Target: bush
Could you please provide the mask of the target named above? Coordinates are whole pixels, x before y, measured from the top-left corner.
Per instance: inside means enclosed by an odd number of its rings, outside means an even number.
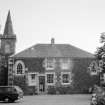
[[[36,95],[37,93],[37,88],[34,86],[28,86],[25,93],[27,94],[25,95]]]
[[[73,94],[74,93],[74,89],[70,86],[63,86],[57,87],[53,86],[49,86],[48,89],[48,94]]]
[[[60,94],[73,94],[74,91],[72,87],[70,86],[60,86],[62,87],[57,87],[56,89],[59,93]]]
[[[55,86],[48,86],[48,90],[47,88],[48,94],[56,94],[56,90]]]

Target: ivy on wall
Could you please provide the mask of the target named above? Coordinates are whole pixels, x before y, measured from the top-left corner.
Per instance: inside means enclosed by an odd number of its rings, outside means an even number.
[[[89,88],[94,86],[94,84],[99,84],[99,78],[96,74],[96,76],[90,76],[90,74],[88,72],[88,66],[92,60],[88,59],[76,59],[75,61],[75,65],[73,70],[74,78],[73,76],[74,87],[76,91],[80,91],[83,92],[84,91],[85,92],[89,90]]]

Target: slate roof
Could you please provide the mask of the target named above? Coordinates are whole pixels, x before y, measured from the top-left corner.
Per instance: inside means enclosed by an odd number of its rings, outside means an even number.
[[[21,52],[14,55],[12,56],[15,57],[29,58],[40,57],[66,57],[81,58],[94,58],[94,55],[90,53],[80,49],[71,45],[67,44],[52,44],[54,45],[50,44],[37,44]]]

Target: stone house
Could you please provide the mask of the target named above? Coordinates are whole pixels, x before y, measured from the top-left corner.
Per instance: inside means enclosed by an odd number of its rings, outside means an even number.
[[[73,46],[69,44],[56,44],[54,38],[51,39],[51,43],[45,44],[37,44],[19,53],[15,54],[14,53],[16,40],[16,36],[13,31],[12,23],[10,13],[10,11],[9,11],[3,35],[0,35],[1,43],[1,47],[0,52],[5,55],[4,56],[8,58],[9,56],[8,62],[8,66],[7,70],[5,69],[7,72],[3,72],[5,71],[0,69],[0,81],[6,80],[8,83],[8,85],[16,85],[20,86],[23,90],[25,94],[54,94],[58,94],[79,93],[87,92],[89,88],[93,86],[94,84],[98,82],[97,80],[97,76],[91,77],[88,72],[88,67],[93,59],[94,59],[94,55],[90,53]],[[8,77],[4,78],[4,74],[7,74],[8,72]],[[8,78],[8,82],[7,80],[6,78]]]
[[[31,93],[39,93],[37,94],[44,93],[57,92],[63,89],[65,89],[65,94],[69,86],[69,90],[70,92],[75,91],[75,92],[78,91],[87,91],[89,87],[93,84],[93,82],[88,72],[88,67],[91,62],[94,58],[94,57],[92,54],[75,47],[69,44],[55,44],[54,38],[52,38],[50,44],[37,44],[19,53],[12,56],[12,57],[14,64],[13,70],[14,72],[14,84],[20,85],[18,84],[23,84],[15,78],[24,78],[21,80],[24,80],[23,87],[25,86],[25,89],[27,86],[27,91],[28,93],[28,89]],[[89,80],[90,78],[90,82]]]

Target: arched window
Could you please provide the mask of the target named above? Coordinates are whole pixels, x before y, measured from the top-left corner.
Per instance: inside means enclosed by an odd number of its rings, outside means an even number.
[[[97,75],[98,71],[98,65],[96,61],[92,61],[90,65],[89,66],[89,70],[91,75]]]
[[[16,60],[15,67],[15,74],[18,75],[23,75],[25,72],[25,66],[23,61],[19,60],[17,62]]]
[[[21,63],[18,63],[17,68],[17,74],[22,74],[23,68]]]

